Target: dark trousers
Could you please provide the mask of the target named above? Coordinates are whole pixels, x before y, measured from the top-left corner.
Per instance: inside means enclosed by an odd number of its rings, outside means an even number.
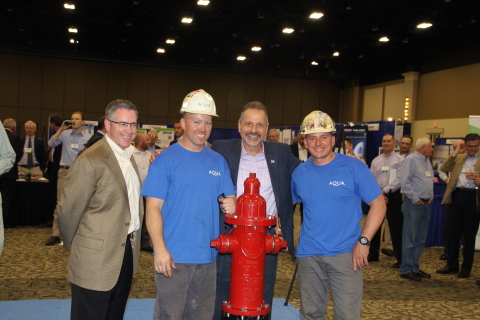
[[[147,248],[151,247],[149,239],[149,236],[146,224],[146,201],[145,197],[143,197],[144,207],[144,212],[142,225],[141,234],[141,248]]]
[[[117,283],[110,291],[98,291],[86,289],[78,286],[72,283],[72,296],[71,319],[74,320],[123,320],[125,309],[132,281],[133,273],[133,255],[129,237],[127,237],[127,243],[121,269]]]
[[[393,250],[396,258],[398,262],[402,262],[402,243],[403,221],[404,219],[402,211],[402,206],[403,202],[402,195],[399,190],[389,194],[388,199],[386,215],[389,226],[392,243]]]
[[[231,258],[231,254],[218,254],[217,259],[217,284],[216,289],[215,310],[213,320],[220,320],[222,317],[222,302],[229,300],[230,292],[230,282]],[[267,254],[265,262],[265,273],[264,296],[264,301],[272,306],[274,289],[276,276],[276,271],[278,259],[278,255]]]
[[[2,178],[0,181],[0,193],[2,198],[2,202],[3,218],[4,225],[12,225],[15,220],[13,217],[12,206],[14,189],[15,187],[16,179],[6,178]]]
[[[403,203],[402,196],[400,189],[394,192],[387,195],[388,199],[386,214],[391,236],[392,244],[395,256],[398,262],[402,262],[402,241],[403,219],[403,214],[401,210],[402,204]],[[369,254],[370,258],[378,258],[379,256],[381,237],[381,231],[382,229],[381,226],[371,241],[371,245],[369,250]]]
[[[448,220],[451,225],[451,237],[448,246],[448,256],[447,265],[452,268],[457,268],[459,265],[459,247],[462,234],[464,235],[463,251],[463,258],[462,269],[470,271],[473,265],[475,248],[476,235],[479,227],[480,217],[476,210],[476,195],[475,190],[467,191],[457,190],[453,190],[450,210],[447,212],[448,216]]]

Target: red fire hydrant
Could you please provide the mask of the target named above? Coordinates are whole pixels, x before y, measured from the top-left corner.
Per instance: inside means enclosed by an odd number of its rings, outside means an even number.
[[[235,215],[225,215],[225,222],[234,226],[228,234],[221,234],[219,238],[211,241],[211,246],[217,248],[221,254],[232,253],[230,295],[230,300],[222,302],[222,309],[226,314],[251,317],[265,315],[270,312],[271,306],[263,300],[264,287],[265,255],[278,253],[282,248],[286,247],[286,241],[281,239],[276,235],[267,235],[267,227],[276,225],[276,217],[266,217],[266,200],[259,194],[260,184],[255,173],[251,173],[244,183],[244,194],[237,199]]]

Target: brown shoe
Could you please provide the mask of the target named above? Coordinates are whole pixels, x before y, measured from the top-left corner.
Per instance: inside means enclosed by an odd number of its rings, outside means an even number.
[[[51,236],[47,241],[45,244],[47,246],[52,246],[60,243],[61,241],[60,237],[55,236]]]
[[[408,272],[410,273],[402,274],[401,273],[400,277],[406,279],[420,282],[422,279],[422,277],[421,277],[416,274],[412,272]]]
[[[381,251],[381,253],[385,255],[390,257],[394,257],[394,251],[392,249],[386,248],[382,248]]]
[[[416,274],[420,277],[422,278],[429,279],[431,278],[431,275],[419,269],[419,270]]]

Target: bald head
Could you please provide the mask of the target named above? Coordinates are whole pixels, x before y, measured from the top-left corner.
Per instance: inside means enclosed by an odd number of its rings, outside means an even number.
[[[146,133],[140,132],[138,133],[137,133],[135,138],[134,141],[134,146],[139,150],[144,151],[148,150],[150,145],[149,144],[150,138]]]
[[[3,125],[5,128],[10,130],[11,132],[16,133],[16,121],[14,119],[10,118],[3,120]]]

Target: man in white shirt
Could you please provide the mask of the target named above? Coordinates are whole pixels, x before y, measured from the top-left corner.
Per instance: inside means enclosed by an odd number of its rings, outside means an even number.
[[[387,208],[386,215],[391,235],[393,249],[393,253],[397,261],[393,266],[395,268],[400,268],[402,259],[402,243],[403,215],[401,209],[403,202],[400,190],[400,183],[397,176],[404,158],[400,155],[393,152],[396,144],[395,140],[392,134],[385,134],[382,139],[382,147],[384,152],[375,158],[372,162],[370,170],[374,176],[383,193],[383,197],[386,203]],[[378,261],[379,255],[381,232],[381,227],[372,240],[369,255],[369,261]]]

